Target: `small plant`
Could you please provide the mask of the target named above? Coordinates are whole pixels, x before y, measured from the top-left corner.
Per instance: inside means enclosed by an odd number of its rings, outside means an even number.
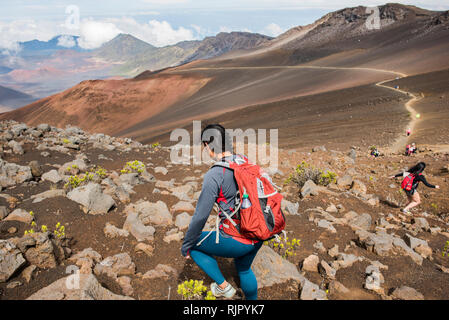
[[[70,144],[71,142],[71,141],[65,138],[63,140],[64,145],[65,144]]]
[[[120,172],[124,174],[129,173],[133,173],[133,172],[137,173],[141,173],[144,172],[145,168],[145,164],[143,162],[136,160],[135,161],[131,161],[127,162],[125,166]]]
[[[449,256],[449,241],[446,241],[446,243],[443,249],[442,254],[443,257],[448,256]]]
[[[188,281],[187,280],[182,283],[178,285],[177,293],[183,296],[183,300],[199,300],[204,298],[206,300],[216,300],[215,296],[213,296],[212,292],[207,290],[207,287],[203,285],[203,280],[200,281],[192,279]],[[204,293],[207,295],[204,297]]]
[[[438,205],[434,203],[431,203],[431,206],[434,212],[434,213],[438,213]]]
[[[284,182],[290,183],[288,182],[295,182],[301,189],[308,180],[312,180],[315,184],[320,185],[326,186],[332,183],[336,182],[336,177],[337,177],[336,173],[329,170],[324,171],[311,165],[304,161],[297,166],[294,173],[290,175],[288,179]]]
[[[92,173],[88,173],[77,176],[79,175],[70,176],[69,178],[69,182],[67,182],[64,186],[64,188],[69,188],[70,186],[73,190],[74,189],[82,185],[83,183],[88,182],[93,180],[94,176]]]
[[[47,226],[43,225],[39,228],[35,221],[34,220],[31,224],[31,228],[29,230],[25,230],[24,235],[33,234],[37,232],[42,232],[44,233],[49,231]],[[64,226],[60,224],[62,223],[58,222],[55,227],[55,229],[51,234],[56,238],[61,239],[65,238],[65,226]]]
[[[155,149],[160,147],[162,145],[158,142],[154,143],[150,146]]]
[[[60,222],[58,222],[55,227],[55,231],[54,229],[53,233],[57,238],[64,238],[65,236],[65,226],[61,225]]]
[[[107,172],[104,168],[100,167],[99,166],[95,172],[95,174],[96,174],[102,179],[106,177],[107,176]]]
[[[270,247],[274,250],[285,259],[297,254],[294,251],[300,246],[300,239],[293,238],[290,242],[288,237],[282,238],[284,237],[279,237],[279,239],[274,238],[270,240],[264,242],[264,245],[268,245]]]

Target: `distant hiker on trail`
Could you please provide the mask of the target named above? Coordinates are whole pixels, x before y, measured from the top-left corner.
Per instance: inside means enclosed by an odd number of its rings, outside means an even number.
[[[370,155],[376,158],[379,156],[380,156],[380,151],[379,153],[378,149],[374,146],[371,147],[371,151]]]
[[[422,173],[426,166],[425,162],[420,162],[410,169],[409,168],[409,172],[400,173],[394,176],[389,177],[391,178],[395,178],[403,176],[404,178],[401,184],[401,188],[405,191],[408,199],[408,203],[405,208],[401,210],[403,213],[410,214],[410,209],[417,206],[421,203],[420,195],[417,191],[417,189],[419,182],[423,182],[427,187],[439,189],[438,185],[429,184]]]
[[[416,153],[417,149],[416,144],[414,143],[410,144],[412,145],[407,145],[406,148],[405,154],[406,156],[410,156],[411,154]]]
[[[407,145],[406,147],[405,154],[406,156],[410,156],[411,154],[411,145]]]
[[[406,135],[409,136],[411,135],[411,128],[408,128],[406,132]]]
[[[236,292],[235,288],[226,281],[219,268],[214,256],[233,258],[240,280],[240,285],[247,300],[257,300],[257,280],[251,268],[251,264],[266,237],[272,238],[269,232],[264,237],[257,232],[269,230],[279,234],[285,226],[285,221],[280,206],[282,197],[271,184],[271,179],[263,174],[259,176],[260,168],[249,163],[246,157],[233,154],[232,139],[221,125],[213,124],[206,127],[201,134],[201,140],[204,147],[212,158],[217,161],[205,175],[201,193],[193,216],[182,245],[181,252],[187,259],[191,257],[198,266],[211,278],[215,281],[211,285],[211,291],[217,297],[232,298]],[[215,230],[208,232],[202,232],[214,204],[218,205],[219,216],[217,217]],[[253,237],[246,236],[256,225],[258,230],[252,231]],[[254,179],[247,178],[255,172]],[[247,217],[241,221],[241,215]],[[251,182],[245,185],[246,179]],[[251,220],[255,216],[257,221]],[[264,214],[268,215],[265,221]],[[239,174],[244,170],[244,175]]]

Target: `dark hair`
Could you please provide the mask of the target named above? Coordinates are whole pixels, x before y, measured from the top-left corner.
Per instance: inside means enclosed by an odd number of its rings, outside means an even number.
[[[423,162],[420,162],[414,166],[413,167],[409,169],[409,172],[414,174],[418,174],[422,173],[426,166],[427,165]]]
[[[232,140],[224,127],[219,124],[210,124],[203,129],[201,133],[201,141],[204,145],[207,143],[212,151],[216,153],[221,153],[227,151],[233,152]]]

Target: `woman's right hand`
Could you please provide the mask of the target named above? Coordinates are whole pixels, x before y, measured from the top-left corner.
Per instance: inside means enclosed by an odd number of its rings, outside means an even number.
[[[436,185],[435,188],[438,189],[440,188],[439,185]]]

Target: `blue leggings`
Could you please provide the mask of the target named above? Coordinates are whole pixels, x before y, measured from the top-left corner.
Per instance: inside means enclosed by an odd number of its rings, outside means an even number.
[[[236,269],[239,275],[241,288],[243,291],[247,300],[257,300],[257,281],[255,276],[251,269],[251,265],[255,257],[263,243],[261,240],[253,245],[249,244],[244,244],[231,238],[219,237],[219,244],[215,243],[216,232],[214,231],[203,242],[200,246],[196,246],[190,251],[190,255],[197,265],[211,278],[218,284],[222,284],[225,280],[218,266],[217,261],[211,256],[218,256],[228,258],[234,258]],[[203,239],[209,232],[202,232],[199,241]]]

